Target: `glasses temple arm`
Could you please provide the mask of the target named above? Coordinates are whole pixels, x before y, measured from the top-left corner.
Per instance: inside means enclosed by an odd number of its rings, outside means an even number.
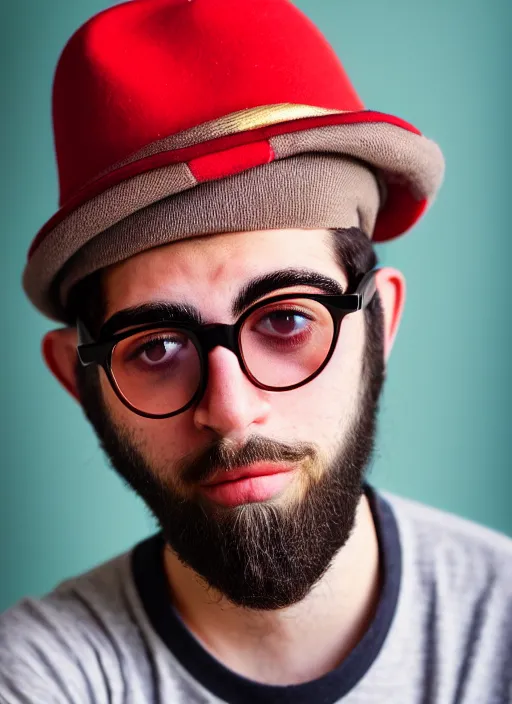
[[[365,274],[358,286],[356,292],[361,298],[361,308],[364,309],[372,300],[377,290],[376,279],[376,274],[380,269],[380,267],[375,267]]]

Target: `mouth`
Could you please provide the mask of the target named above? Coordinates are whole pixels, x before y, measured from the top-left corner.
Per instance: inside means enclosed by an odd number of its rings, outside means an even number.
[[[247,503],[261,502],[269,500],[284,490],[293,478],[294,468],[289,465],[270,463],[257,463],[245,467],[232,470],[218,474],[212,479],[200,485],[199,489],[209,500],[224,506],[235,506]]]

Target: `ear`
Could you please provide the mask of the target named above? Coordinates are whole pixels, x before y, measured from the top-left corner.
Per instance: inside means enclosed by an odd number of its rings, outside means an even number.
[[[67,391],[79,402],[79,397],[77,389],[75,370],[77,359],[77,332],[75,328],[63,328],[48,332],[44,337],[42,343],[42,354],[46,364],[52,373]]]
[[[400,322],[404,307],[406,294],[406,283],[405,278],[401,272],[390,267],[384,267],[376,274],[376,280],[377,288],[382,302],[384,317],[384,353],[386,363],[389,358]]]

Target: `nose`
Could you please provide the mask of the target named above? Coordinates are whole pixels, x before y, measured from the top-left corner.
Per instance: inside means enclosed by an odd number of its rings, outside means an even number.
[[[221,346],[217,346],[208,353],[208,383],[204,394],[194,410],[194,423],[199,430],[210,429],[220,436],[244,442],[251,426],[263,424],[268,417],[270,410],[269,392],[256,387],[243,372],[236,356],[233,352]]]

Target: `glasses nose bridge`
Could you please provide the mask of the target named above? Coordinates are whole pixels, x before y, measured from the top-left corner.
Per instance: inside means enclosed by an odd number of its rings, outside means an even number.
[[[208,355],[215,347],[220,346],[224,347],[233,352],[238,358],[238,351],[237,336],[235,330],[235,326],[226,324],[211,324],[203,327],[203,328],[198,336],[205,355]]]

